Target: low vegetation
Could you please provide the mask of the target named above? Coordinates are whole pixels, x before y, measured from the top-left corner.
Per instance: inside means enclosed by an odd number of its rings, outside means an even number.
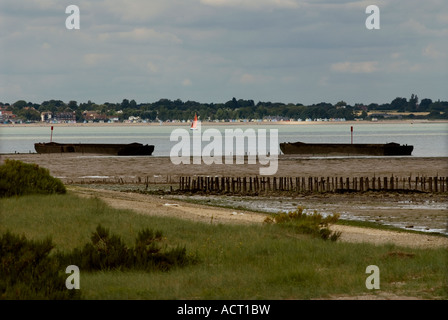
[[[4,164],[0,166],[0,197],[18,196],[30,194],[51,194],[53,193],[62,194],[66,193],[66,188],[60,180],[51,176],[48,169],[40,167],[35,164],[29,164],[16,160],[6,159]]]
[[[339,214],[334,214],[324,217],[315,211],[310,214],[305,212],[304,207],[299,207],[294,211],[277,213],[271,215],[265,219],[265,223],[276,223],[286,228],[288,228],[300,233],[308,234],[319,237],[325,240],[337,241],[341,234],[340,232],[332,232],[329,227],[332,224],[336,223],[339,218]]]
[[[136,239],[135,247],[129,249],[119,235],[111,235],[108,229],[98,225],[96,231],[92,233],[91,242],[86,244],[81,248],[76,248],[69,252],[58,252],[49,254],[55,247],[52,240],[48,237],[42,240],[28,240],[24,235],[19,236],[7,231],[0,239],[0,295],[0,299],[77,299],[82,296],[78,290],[68,290],[65,284],[65,277],[62,272],[67,266],[76,265],[80,270],[87,271],[133,270],[146,271],[167,271],[175,267],[181,267],[195,262],[195,256],[187,256],[185,247],[177,247],[170,249],[162,248],[158,242],[162,242],[163,236],[159,230],[155,232],[147,228],[139,232]]]
[[[86,244],[81,248],[76,248],[67,254],[58,254],[57,257],[62,265],[76,265],[81,269],[87,271],[122,270],[167,271],[174,267],[182,267],[194,262],[194,258],[187,256],[185,247],[178,246],[170,249],[166,248],[162,248],[160,244],[163,240],[163,235],[161,231],[156,231],[146,228],[138,232],[134,247],[128,247],[119,235],[110,234],[108,229],[98,225],[95,232],[92,233],[91,242]]]
[[[79,292],[72,290],[67,290],[65,283],[65,278],[58,262],[55,258],[49,256],[50,252],[54,247],[51,239],[47,238],[40,240],[28,240],[24,235],[20,236],[13,234],[8,231],[0,237],[0,299],[72,299],[79,298]]]
[[[97,198],[80,198],[69,193],[64,195],[33,195],[0,199],[0,234],[5,234],[10,230],[33,241],[41,241],[50,236],[54,247],[47,257],[55,257],[59,254],[72,258],[60,262],[58,270],[63,287],[68,274],[64,274],[66,266],[73,264],[80,268],[81,276],[79,293],[81,299],[309,299],[340,295],[358,295],[385,292],[432,299],[448,299],[446,276],[447,253],[445,248],[421,249],[400,247],[392,244],[375,246],[367,243],[348,243],[337,241],[325,241],[319,237],[301,233],[280,223],[269,223],[257,225],[225,225],[213,223],[200,223],[166,217],[141,215],[129,210],[113,209]],[[105,247],[103,241],[114,245],[116,253],[126,249],[135,253],[138,239],[151,239],[145,246],[150,253],[152,245],[160,249],[159,253],[180,252],[174,248],[188,248],[172,267],[148,270],[143,267],[129,267],[131,264],[104,263],[100,268],[71,254],[78,250],[80,254],[88,245],[98,258]],[[381,271],[381,290],[366,290],[366,268],[370,265],[377,265]],[[27,276],[21,284],[30,283],[30,278],[42,278],[35,271],[27,271]],[[27,299],[30,295],[15,295],[16,299]],[[48,259],[43,261],[35,266],[48,265]],[[157,232],[148,230],[163,230],[163,235]]]

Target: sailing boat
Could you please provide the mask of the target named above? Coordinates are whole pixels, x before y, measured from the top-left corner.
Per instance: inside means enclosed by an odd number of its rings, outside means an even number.
[[[195,116],[190,128],[190,130],[197,130],[197,126],[198,122],[197,114],[195,112]]]

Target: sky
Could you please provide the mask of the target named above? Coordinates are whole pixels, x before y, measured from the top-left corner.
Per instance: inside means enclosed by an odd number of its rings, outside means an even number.
[[[52,0],[2,0],[0,4],[0,102],[11,104],[19,100],[36,103],[53,99],[78,102],[113,103],[134,99],[138,103],[154,102],[163,99],[217,103],[227,102],[233,98],[309,105],[322,102],[333,103],[344,101],[350,104],[388,103],[398,96],[408,98],[415,93],[419,99],[448,100],[448,6],[446,0],[383,0],[361,1],[335,0],[109,0],[100,1]],[[373,12],[365,12],[370,4],[379,8],[379,29],[368,29],[365,22],[371,19]],[[79,29],[67,29],[66,20],[73,22],[72,11],[65,12],[70,4],[79,7]]]

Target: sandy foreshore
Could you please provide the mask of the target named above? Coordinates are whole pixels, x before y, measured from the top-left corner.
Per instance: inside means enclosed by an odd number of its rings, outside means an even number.
[[[267,216],[266,214],[243,210],[237,210],[184,202],[174,198],[163,196],[150,195],[101,189],[97,189],[75,186],[70,186],[69,190],[74,193],[84,197],[96,197],[102,199],[109,205],[115,208],[122,209],[131,209],[140,214],[167,216],[207,223],[219,224],[224,223],[251,224],[255,223],[259,224],[263,223]],[[330,226],[332,230],[341,232],[340,241],[351,242],[366,242],[373,243],[378,245],[392,243],[399,246],[406,246],[418,248],[427,248],[448,247],[448,237],[420,234],[351,226],[339,225]]]

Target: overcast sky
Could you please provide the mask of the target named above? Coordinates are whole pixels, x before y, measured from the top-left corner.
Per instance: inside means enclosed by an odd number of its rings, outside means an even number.
[[[52,99],[83,102],[120,102],[124,99],[135,99],[138,103],[153,102],[163,98],[189,100],[207,103],[225,102],[233,98],[260,101],[312,104],[322,102],[336,103],[343,100],[350,104],[359,103],[387,103],[398,97],[410,98],[412,93],[421,98],[448,100],[448,0],[376,0],[372,1],[314,0],[108,0],[101,1],[51,0],[2,0],[0,4],[0,102],[12,103],[21,99],[37,103]],[[366,14],[366,7],[373,4],[380,8],[380,30],[367,30],[365,23],[370,14]],[[73,4],[80,8],[80,30],[68,30],[65,23],[70,14],[65,13],[66,7]]]

